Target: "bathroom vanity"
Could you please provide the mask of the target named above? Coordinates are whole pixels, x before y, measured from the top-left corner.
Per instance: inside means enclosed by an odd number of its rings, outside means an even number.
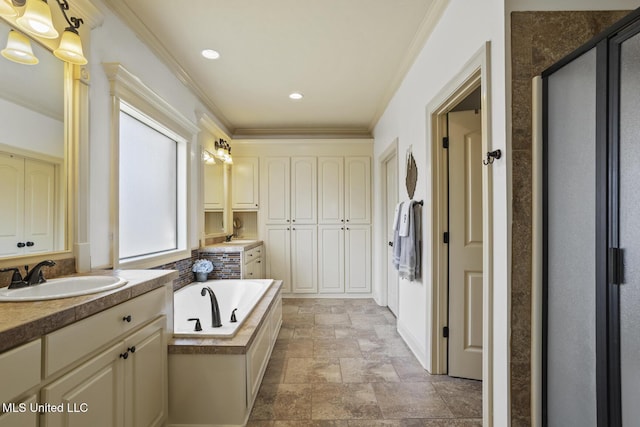
[[[48,301],[0,303],[0,376],[3,380],[0,395],[4,413],[0,417],[0,427],[31,426],[47,427],[68,425],[159,426],[166,422],[168,405],[167,374],[167,335],[172,328],[172,281],[178,277],[177,271],[155,270],[131,270],[100,273],[117,275],[128,281],[126,285],[113,291]]]
[[[214,279],[261,279],[265,278],[264,246],[262,240],[247,240],[243,239],[206,246],[200,249],[200,257],[211,260],[215,266],[212,275]]]

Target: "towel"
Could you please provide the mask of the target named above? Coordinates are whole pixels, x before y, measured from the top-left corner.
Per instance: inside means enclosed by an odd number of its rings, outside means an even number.
[[[400,223],[400,213],[404,202],[400,202],[396,207],[394,216],[393,231],[393,255],[392,259],[393,265],[396,270],[399,270],[400,259],[401,253],[401,240],[399,235]]]
[[[411,209],[413,205],[413,201],[410,201],[403,204],[401,209],[399,221],[400,221],[399,234],[402,237],[407,237],[409,234],[410,221],[409,217]]]
[[[400,230],[396,233],[394,230],[394,245],[393,262],[394,266],[399,272],[399,277],[412,281],[420,277],[421,259],[421,206],[414,201],[404,202],[402,211],[406,211],[407,235],[401,236],[402,220]]]

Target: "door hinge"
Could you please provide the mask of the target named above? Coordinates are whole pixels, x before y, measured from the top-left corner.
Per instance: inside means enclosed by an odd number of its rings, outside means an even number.
[[[444,338],[448,338],[449,336],[449,329],[446,325],[444,328],[443,326],[443,336]]]
[[[624,268],[623,249],[619,248],[609,248],[609,284],[624,284]]]
[[[449,234],[448,232],[444,232],[443,237],[443,241],[446,245],[447,244],[449,243]]]
[[[449,147],[449,138],[447,137],[443,137],[443,148],[448,149]]]

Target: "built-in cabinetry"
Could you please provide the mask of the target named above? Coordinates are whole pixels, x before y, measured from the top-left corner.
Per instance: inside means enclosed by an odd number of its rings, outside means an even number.
[[[284,292],[311,293],[317,292],[317,157],[271,157],[264,160],[262,181],[266,203],[264,209],[266,247],[268,251],[268,261],[267,276],[283,280]]]
[[[256,157],[234,157],[232,168],[232,209],[237,210],[257,210],[259,206],[259,159]]]
[[[224,208],[224,165],[219,162],[213,164],[209,163],[204,163],[204,209],[207,211],[222,211]]]
[[[25,158],[11,154],[0,153],[0,199],[4,205],[0,213],[0,256],[14,256],[54,251],[54,232],[57,188],[56,187],[56,168],[54,164],[38,160]]]
[[[2,373],[4,386],[0,396],[4,402],[27,403],[56,406],[55,410],[27,406],[25,413],[11,412],[0,416],[0,426],[38,425],[42,427],[65,426],[158,426],[163,424],[167,415],[167,318],[167,288],[162,287],[65,327],[32,342],[0,355],[0,366],[8,371]],[[39,413],[41,413],[39,423],[33,423]]]
[[[266,202],[263,206],[267,255],[267,277],[282,279],[285,292],[302,293],[318,293],[371,292],[371,181],[370,158],[366,156],[337,157],[268,157],[264,159],[261,178],[262,191]]]

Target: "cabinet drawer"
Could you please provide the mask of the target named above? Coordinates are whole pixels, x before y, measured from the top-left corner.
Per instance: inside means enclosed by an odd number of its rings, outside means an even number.
[[[165,291],[163,287],[128,301],[47,335],[44,337],[45,353],[44,364],[46,377],[82,358],[125,333],[147,322],[162,313],[165,308]]]
[[[37,400],[36,396],[32,395],[25,400],[21,402],[16,403],[15,409],[11,412],[4,413],[0,417],[0,427],[38,427],[38,411],[32,411],[31,404],[36,404]]]
[[[259,246],[244,252],[244,264],[247,264],[261,257],[262,250],[262,246]]]
[[[41,376],[41,340],[39,339],[6,352],[0,355],[0,377],[2,380],[2,385],[0,388],[0,402],[10,402],[15,398],[40,382]]]

